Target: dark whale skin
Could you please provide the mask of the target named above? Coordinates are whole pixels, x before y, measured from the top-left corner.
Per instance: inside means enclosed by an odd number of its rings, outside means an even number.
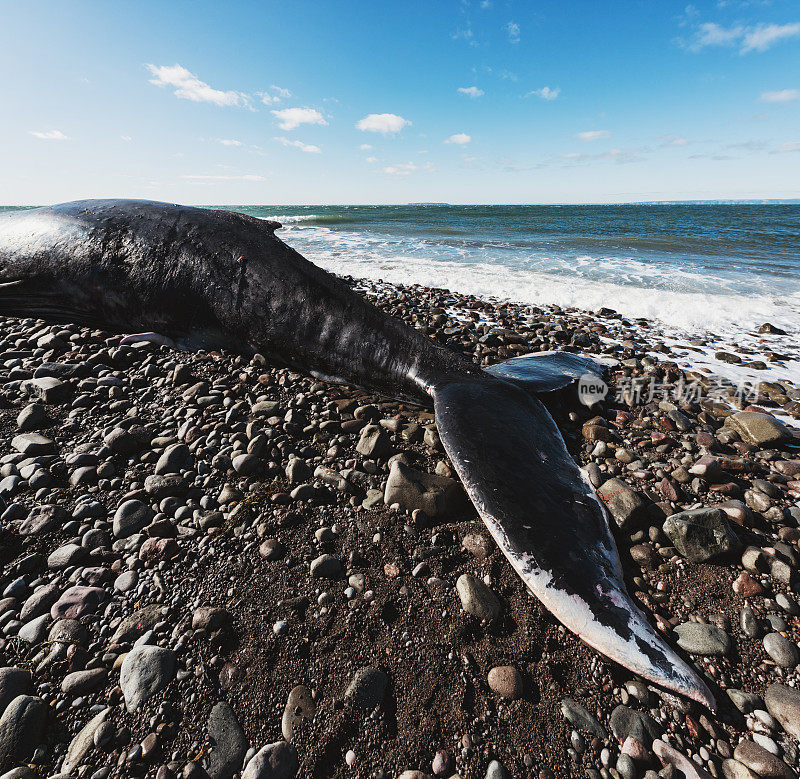
[[[150,330],[169,335],[188,348],[219,348],[262,353],[274,361],[334,381],[355,383],[384,395],[430,404],[428,388],[442,375],[480,375],[474,364],[376,309],[338,279],[314,265],[273,235],[279,224],[238,213],[134,200],[76,201],[77,202],[0,215],[0,283],[11,283],[0,296],[0,312],[19,316],[27,314],[55,321],[72,322],[128,333]]]
[[[156,331],[191,349],[225,348],[243,353],[258,352],[276,362],[325,379],[353,384],[375,393],[429,405],[433,400],[440,437],[471,499],[503,553],[531,591],[563,623],[600,652],[643,677],[714,708],[713,696],[699,676],[652,628],[629,597],[605,509],[566,448],[556,424],[537,395],[562,388],[581,374],[581,357],[559,353],[510,360],[486,371],[369,304],[342,282],[308,261],[273,235],[279,224],[236,213],[133,200],[81,201],[0,215],[0,314],[36,317],[55,322],[75,322],[123,333]]]

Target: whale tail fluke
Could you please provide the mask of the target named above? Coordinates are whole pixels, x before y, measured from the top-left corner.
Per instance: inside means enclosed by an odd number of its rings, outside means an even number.
[[[664,688],[684,695],[714,709],[714,697],[695,671],[654,631],[625,589],[620,561],[608,525],[605,510],[585,477],[569,455],[553,419],[541,402],[513,384],[489,376],[444,382],[432,389],[440,438],[469,495],[496,542],[530,590],[566,627],[608,658]]]

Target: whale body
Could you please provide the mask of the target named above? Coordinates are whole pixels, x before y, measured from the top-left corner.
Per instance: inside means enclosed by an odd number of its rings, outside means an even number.
[[[271,361],[326,380],[354,385],[373,393],[433,407],[441,441],[478,512],[499,547],[529,589],[559,621],[602,654],[649,681],[714,708],[714,697],[700,676],[654,630],[628,595],[605,508],[568,452],[560,432],[540,397],[598,369],[588,360],[564,352],[517,358],[485,370],[376,308],[337,278],[317,267],[274,235],[280,224],[238,213],[134,200],[92,200],[0,214],[0,314],[79,324],[124,333],[152,331],[186,349],[223,348],[245,354],[260,353]]]

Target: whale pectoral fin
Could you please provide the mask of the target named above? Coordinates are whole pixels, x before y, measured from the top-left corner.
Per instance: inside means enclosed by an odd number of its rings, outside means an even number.
[[[510,359],[484,368],[485,372],[504,380],[516,384],[532,394],[537,395],[558,391],[576,383],[582,377],[588,375],[603,380],[610,366],[618,361],[605,357],[594,357],[562,351],[552,351],[529,354]]]
[[[487,376],[444,383],[433,388],[436,420],[441,440],[470,497],[498,545],[534,596],[562,623],[599,652],[646,679],[714,708],[714,697],[696,672],[657,634],[626,592],[621,567],[604,508],[568,452],[554,421],[541,402],[514,385]]]
[[[120,345],[127,345],[141,343],[152,343],[158,345],[164,345],[174,349],[178,347],[173,339],[158,333],[152,332],[143,332],[145,333],[131,334],[123,337],[120,341]]]

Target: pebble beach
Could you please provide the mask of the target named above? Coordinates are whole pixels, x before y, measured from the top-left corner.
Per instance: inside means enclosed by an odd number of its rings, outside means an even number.
[[[240,779],[360,779],[620,777],[624,779],[795,777],[799,769],[800,391],[792,382],[791,335],[769,322],[724,349],[711,337],[677,340],[660,325],[613,312],[517,304],[425,287],[348,279],[357,291],[433,339],[486,365],[528,353],[559,349],[613,358],[607,398],[590,409],[566,393],[548,402],[567,444],[608,508],[629,591],[657,629],[696,666],[716,694],[716,713],[662,691],[584,647],[529,595],[473,510],[440,444],[432,412],[271,366],[265,358],[210,352],[184,353],[147,343],[121,346],[120,335],[27,319],[0,319],[0,779],[77,776]]]

